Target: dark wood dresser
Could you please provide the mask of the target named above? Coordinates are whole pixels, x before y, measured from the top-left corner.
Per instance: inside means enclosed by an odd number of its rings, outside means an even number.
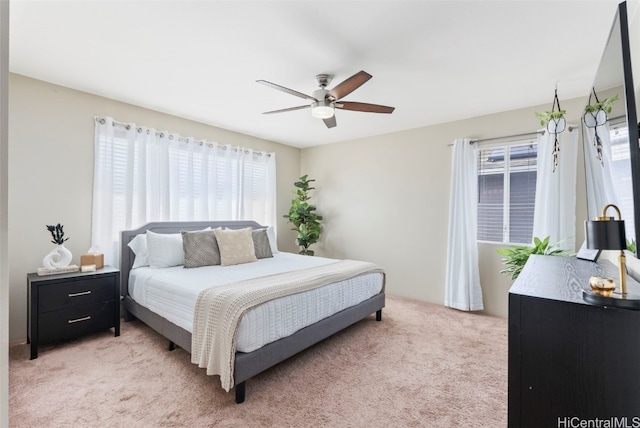
[[[509,427],[640,426],[640,311],[592,305],[582,299],[582,289],[587,288],[590,276],[610,276],[618,282],[617,268],[610,262],[595,263],[570,257],[532,256],[509,292],[508,422]],[[640,284],[627,276],[628,292],[640,295]],[[618,421],[618,425],[597,425],[596,420]]]
[[[39,276],[35,273],[27,274],[28,290],[28,340],[31,346],[31,359],[37,358],[39,345],[74,338],[82,335],[113,328],[115,336],[120,336],[120,274],[119,270],[106,266],[94,272],[62,274]]]

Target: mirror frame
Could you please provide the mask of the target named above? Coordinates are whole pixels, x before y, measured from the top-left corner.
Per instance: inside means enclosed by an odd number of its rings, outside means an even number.
[[[638,116],[636,110],[636,100],[633,83],[633,72],[631,68],[631,47],[629,39],[629,19],[627,13],[627,1],[618,4],[618,18],[620,21],[620,37],[622,44],[622,65],[624,77],[624,86],[627,117],[627,125],[629,136],[629,153],[631,160],[631,177],[633,192],[633,219],[635,226],[636,254],[636,258],[640,258],[640,253],[638,250],[638,243],[640,243],[640,136],[638,135],[640,131],[640,123],[638,123]]]
[[[589,93],[595,88],[599,78],[602,79],[602,70],[606,70],[612,54],[617,59],[621,59],[622,69],[622,82],[625,100],[624,104],[629,143],[632,196],[634,214],[635,236],[631,237],[636,241],[635,257],[640,258],[640,208],[640,142],[639,138],[640,126],[637,121],[637,117],[631,61],[629,27],[626,0],[618,4],[617,12],[612,25],[594,81]],[[618,36],[620,40],[620,52],[611,51],[615,46]]]
[[[636,105],[631,62],[631,54],[627,8],[626,0],[618,5],[618,13],[617,18],[619,19],[620,29],[623,71],[623,76],[625,95],[627,124],[630,150],[631,171],[633,195],[634,217],[636,250],[635,257],[640,259],[640,254],[638,248],[640,241],[640,142],[639,131],[640,125],[637,119]]]

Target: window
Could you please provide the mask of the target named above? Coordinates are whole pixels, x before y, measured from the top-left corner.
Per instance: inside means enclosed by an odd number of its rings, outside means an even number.
[[[634,213],[632,188],[631,166],[629,144],[628,129],[625,125],[627,123],[623,121],[622,126],[611,125],[610,132],[612,166],[611,170],[613,175],[613,179],[616,184],[616,191],[622,218],[625,222],[625,229],[627,240],[631,241],[635,236]],[[613,215],[611,210],[607,215]]]
[[[537,170],[537,143],[533,140],[506,143],[502,145],[477,149],[478,175],[478,234],[477,239],[481,241],[528,244],[532,242],[533,221],[535,201]]]
[[[118,243],[120,231],[135,228],[149,222],[158,221],[225,220],[254,220],[263,225],[275,225],[275,154],[188,138],[143,127],[117,122],[105,117],[96,119],[94,181],[92,217],[92,245],[99,247],[110,265],[117,266]]]

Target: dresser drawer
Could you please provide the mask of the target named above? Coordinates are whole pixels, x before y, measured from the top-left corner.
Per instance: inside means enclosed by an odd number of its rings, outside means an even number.
[[[101,331],[115,326],[114,313],[114,301],[80,306],[41,314],[38,321],[39,325],[39,337],[40,343],[46,343],[59,340],[64,340],[90,333]]]
[[[115,300],[114,299],[115,276],[109,276],[102,275],[92,278],[83,278],[71,279],[40,286],[39,291],[38,308],[38,312],[42,313],[89,304]]]

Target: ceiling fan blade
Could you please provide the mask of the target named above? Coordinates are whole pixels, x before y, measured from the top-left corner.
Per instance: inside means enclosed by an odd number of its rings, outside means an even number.
[[[336,100],[338,100],[344,97],[352,92],[358,88],[373,77],[364,71],[360,71],[342,82],[335,87],[329,91],[328,95]]]
[[[335,115],[331,117],[326,119],[323,119],[324,122],[327,127],[328,128],[332,128],[336,126],[337,124],[336,120]]]
[[[298,110],[310,108],[310,105],[302,105],[304,106],[299,106],[282,109],[265,112],[262,113],[264,114],[269,114],[280,113],[285,112]]]
[[[263,80],[257,80],[256,82],[272,88],[292,95],[305,99],[312,101],[318,101],[313,97],[297,91],[279,85]]]
[[[363,112],[384,113],[389,114],[394,111],[395,107],[384,106],[382,105],[372,104],[357,102],[348,102],[339,102],[335,103],[335,108],[346,110],[359,111]]]

